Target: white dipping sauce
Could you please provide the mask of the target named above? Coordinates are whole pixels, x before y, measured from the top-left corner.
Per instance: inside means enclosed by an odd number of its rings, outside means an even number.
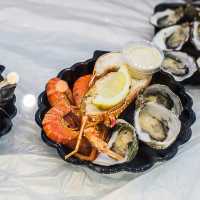
[[[143,73],[151,73],[149,74],[156,72],[160,67],[163,60],[163,55],[161,51],[152,45],[151,45],[148,43],[140,44],[136,43],[136,44],[129,45],[129,46],[123,49],[123,55],[126,61],[130,68],[130,69],[133,68],[133,70],[137,70]]]

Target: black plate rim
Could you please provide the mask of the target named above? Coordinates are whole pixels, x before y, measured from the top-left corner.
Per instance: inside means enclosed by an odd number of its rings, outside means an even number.
[[[181,141],[181,140],[176,143],[171,150],[171,153],[164,157],[159,157],[149,158],[153,160],[152,161],[152,162],[146,164],[141,167],[134,167],[130,165],[126,164],[126,165],[121,164],[110,166],[103,166],[97,165],[87,161],[81,161],[75,158],[71,157],[69,160],[65,161],[77,165],[87,166],[89,168],[95,171],[100,173],[109,174],[116,173],[121,171],[134,172],[141,172],[145,171],[149,169],[158,161],[165,161],[170,159],[175,156],[178,150],[178,147],[183,144],[189,140],[192,134],[191,127],[191,125],[195,122],[196,118],[194,111],[192,109],[193,101],[191,97],[186,93],[184,87],[179,83],[175,81],[173,77],[165,72],[160,72],[169,78],[172,82],[176,82],[177,89],[178,88],[179,89],[179,93],[183,95],[186,101],[186,106],[184,107],[184,111],[188,113],[189,117],[188,121],[190,122],[185,124],[183,132],[187,132],[187,136],[186,136],[185,140]],[[60,78],[62,78],[64,74],[70,71],[74,72],[78,66],[82,65],[86,66],[90,63],[96,61],[97,57],[108,52],[104,51],[96,50],[98,51],[95,51],[92,58],[85,61],[76,63],[70,68],[66,68],[59,72],[57,76]],[[42,116],[44,111],[48,109],[44,102],[46,97],[46,94],[44,90],[39,96],[38,99],[38,109],[35,115],[35,119],[38,125],[42,128]],[[61,158],[64,160],[64,156],[65,152],[63,146],[52,141],[47,137],[43,131],[41,131],[41,137],[42,139],[47,145],[57,149],[57,151]]]

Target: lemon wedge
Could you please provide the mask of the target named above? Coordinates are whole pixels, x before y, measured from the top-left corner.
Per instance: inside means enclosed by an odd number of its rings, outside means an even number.
[[[108,109],[118,104],[119,103],[128,95],[131,84],[131,78],[129,74],[128,69],[126,65],[122,65],[118,68],[120,69],[116,72],[111,72],[101,79],[97,81],[95,85],[96,87],[96,94],[92,102],[93,104],[101,109]]]

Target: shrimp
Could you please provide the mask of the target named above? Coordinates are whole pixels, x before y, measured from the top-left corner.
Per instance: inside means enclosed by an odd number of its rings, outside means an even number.
[[[72,149],[74,149],[76,145],[80,127],[80,121],[79,110],[76,106],[72,105],[74,101],[72,93],[67,83],[59,78],[53,78],[48,81],[46,88],[47,97],[49,102],[52,107],[45,115],[42,123],[43,125],[43,129],[48,137],[53,141],[57,143],[62,144]],[[82,160],[93,160],[96,158],[97,152],[96,148],[93,148],[86,138],[83,138],[80,144],[80,150],[74,155]]]
[[[52,107],[61,101],[67,102],[69,106],[70,105],[74,103],[72,102],[74,102],[72,93],[67,83],[67,82],[56,77],[49,80],[46,87],[46,91],[48,99],[49,102]]]

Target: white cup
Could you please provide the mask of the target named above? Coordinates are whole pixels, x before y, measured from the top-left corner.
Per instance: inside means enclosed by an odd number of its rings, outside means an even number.
[[[123,57],[128,65],[129,70],[131,75],[135,78],[139,79],[143,79],[150,76],[154,73],[160,70],[161,65],[164,58],[164,54],[163,54],[162,50],[161,50],[153,44],[149,42],[145,41],[136,41],[138,42],[133,42],[129,43],[123,48],[122,53]]]

